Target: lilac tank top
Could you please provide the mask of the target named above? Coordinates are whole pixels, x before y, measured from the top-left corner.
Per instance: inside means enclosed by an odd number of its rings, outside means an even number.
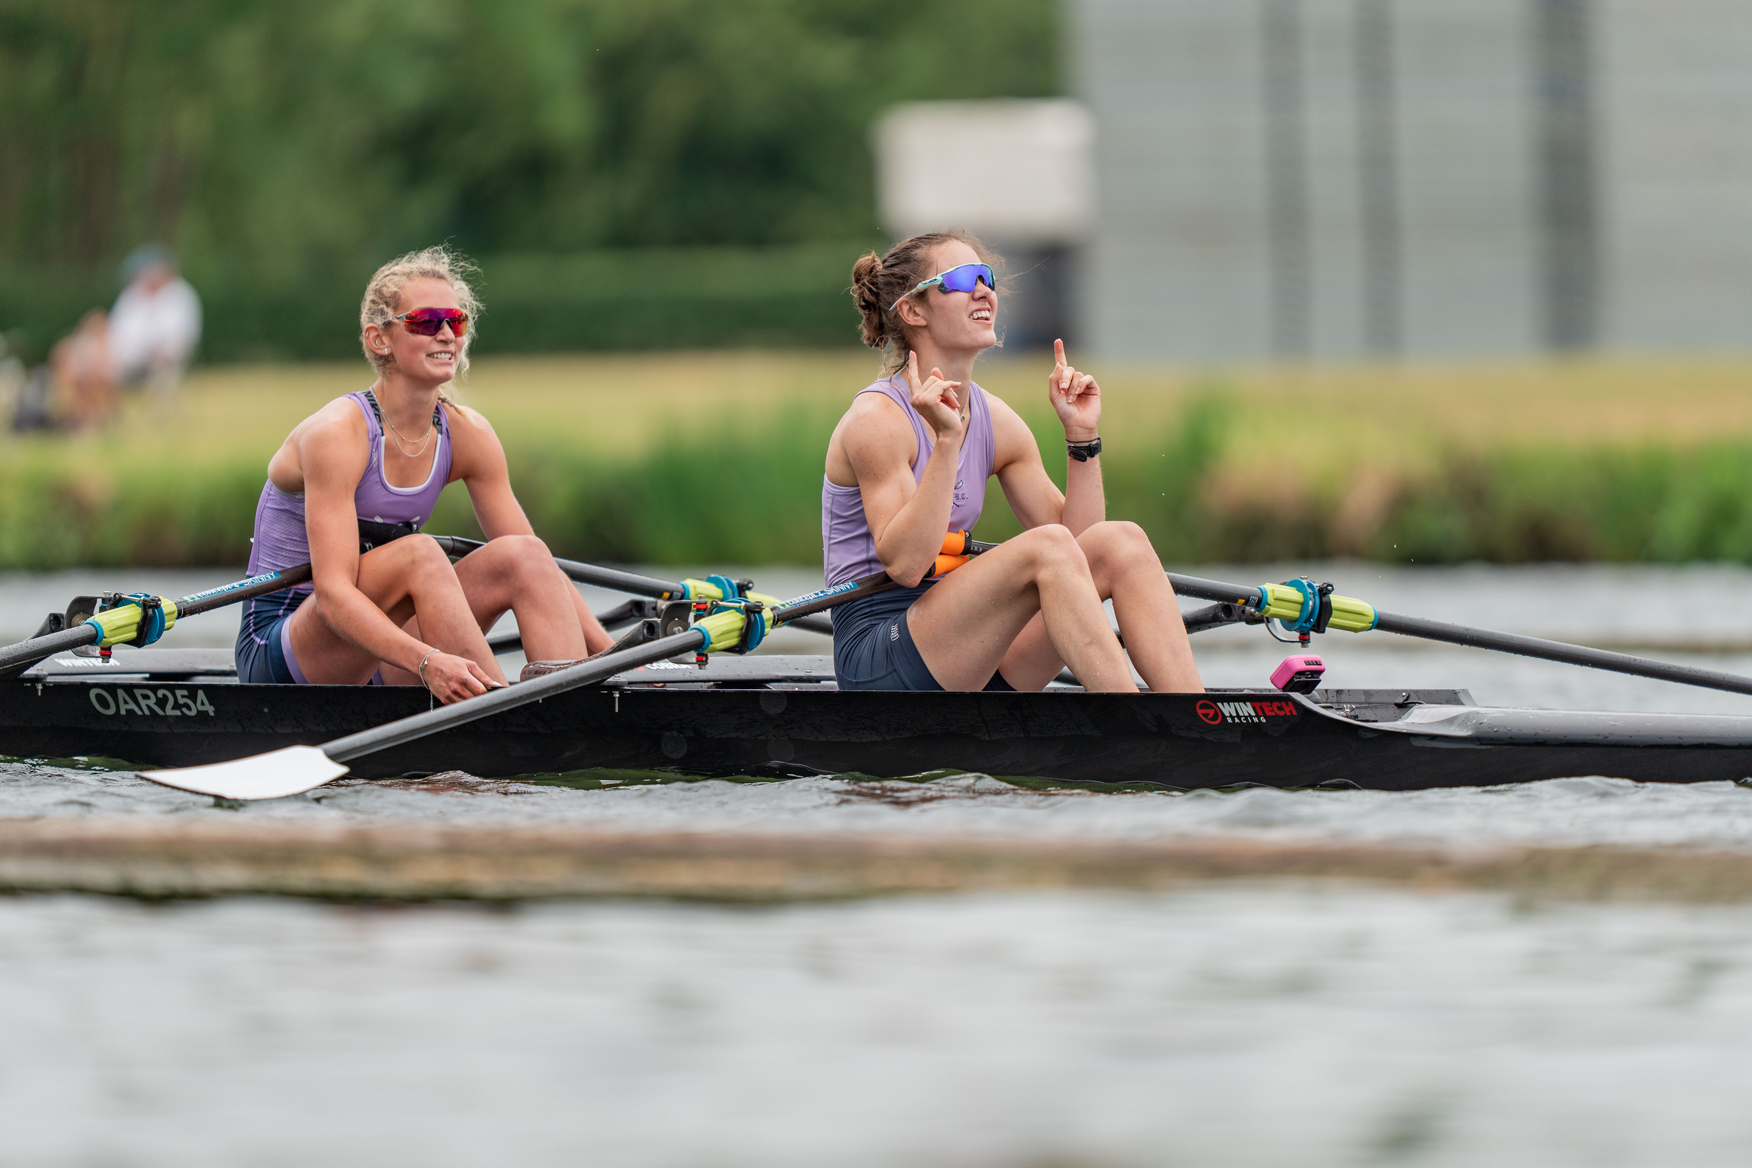
[[[883,571],[865,513],[859,487],[836,485],[824,475],[822,494],[822,535],[826,583],[829,587]],[[949,530],[973,530],[982,512],[986,485],[994,464],[994,440],[989,409],[982,389],[970,382],[968,430],[959,454]],[[934,440],[928,424],[911,405],[909,392],[898,376],[877,381],[859,393],[881,392],[899,405],[912,423],[917,444],[912,464],[915,482],[922,480]]]
[[[431,515],[439,495],[447,483],[452,463],[452,451],[442,406],[435,411],[437,447],[428,479],[419,487],[401,488],[388,484],[383,473],[384,431],[365,391],[349,394],[364,416],[368,429],[368,463],[355,491],[355,510],[358,519],[394,524],[408,523],[423,524]],[[283,492],[269,478],[259,498],[248,571],[250,576],[310,562],[310,552],[305,517],[304,495]],[[313,585],[306,583],[291,593],[309,595]]]

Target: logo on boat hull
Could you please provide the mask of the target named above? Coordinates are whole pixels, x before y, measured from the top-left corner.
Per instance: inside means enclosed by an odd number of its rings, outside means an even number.
[[[1294,702],[1285,701],[1217,702],[1202,700],[1194,707],[1201,720],[1211,725],[1218,725],[1225,722],[1238,723],[1263,723],[1273,718],[1296,717],[1300,716]]]

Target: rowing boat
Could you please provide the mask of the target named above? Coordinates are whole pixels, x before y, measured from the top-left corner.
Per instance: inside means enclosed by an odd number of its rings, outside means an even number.
[[[1735,780],[1752,774],[1752,716],[1564,711],[1479,706],[1464,690],[1232,690],[1201,695],[1088,693],[1061,681],[1038,693],[839,692],[826,656],[713,657],[704,666],[663,661],[358,759],[354,777],[383,778],[458,770],[489,778],[609,768],[705,776],[799,776],[824,773],[900,777],[950,769],[1076,783],[1137,784],[1183,790],[1251,785],[1399,790],[1511,783],[1587,774],[1660,782]],[[204,764],[360,731],[427,710],[430,698],[421,688],[250,685],[237,682],[229,650],[120,648],[108,659],[63,652],[0,684],[0,753],[17,758],[103,757],[148,767]]]

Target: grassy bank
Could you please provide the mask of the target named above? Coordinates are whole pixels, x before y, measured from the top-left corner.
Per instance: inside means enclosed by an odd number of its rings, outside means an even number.
[[[1251,560],[1348,555],[1400,562],[1752,559],[1752,365],[1579,363],[1555,364],[1190,371],[1102,368],[1109,515],[1142,522],[1170,560]],[[482,358],[463,393],[493,421],[512,459],[514,482],[538,529],[557,550],[582,558],[665,563],[818,561],[821,453],[847,398],[873,374],[867,354],[744,352],[549,358]],[[325,400],[367,383],[363,364],[205,368],[166,409],[135,401],[118,427],[100,436],[0,440],[0,568],[243,563],[265,462],[289,428]],[[1013,353],[982,367],[982,384],[1017,406],[1036,430],[1054,476],[1063,474],[1056,427],[1041,391],[1046,361]],[[474,529],[465,494],[452,486],[430,528],[466,534]],[[979,534],[1000,539],[1016,527],[994,485]]]

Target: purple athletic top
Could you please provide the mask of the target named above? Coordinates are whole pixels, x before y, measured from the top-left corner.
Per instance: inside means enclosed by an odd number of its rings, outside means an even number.
[[[824,476],[822,495],[822,528],[826,583],[829,587],[882,571],[858,486],[839,486]],[[994,439],[988,406],[983,391],[972,382],[968,384],[970,413],[967,433],[959,453],[949,530],[973,530],[982,512],[986,484],[993,471]],[[934,439],[928,424],[911,405],[909,392],[899,376],[877,381],[859,393],[882,392],[904,409],[915,431],[917,446],[912,466],[916,481],[922,481]]]
[[[437,446],[428,480],[418,487],[402,488],[388,484],[383,473],[384,431],[364,391],[348,394],[364,416],[368,429],[368,464],[354,494],[357,518],[390,524],[413,523],[420,526],[431,515],[439,495],[447,483],[452,463],[452,450],[441,407],[437,412]],[[264,485],[257,507],[248,576],[310,562],[304,495],[283,492],[269,479]],[[313,588],[307,583],[296,590],[308,594]]]
[[[429,519],[438,497],[448,480],[452,464],[452,450],[442,407],[434,411],[434,424],[438,430],[432,468],[424,485],[402,489],[388,484],[383,474],[384,432],[367,391],[348,394],[364,415],[368,429],[368,464],[355,490],[356,518],[394,525],[412,522],[416,527]],[[314,591],[308,582],[293,589],[246,602],[240,621],[237,655],[240,680],[287,680],[266,663],[275,655],[269,640],[277,641],[278,655],[292,681],[303,684],[306,680],[291,649],[286,620]],[[309,562],[310,558],[304,496],[281,491],[270,479],[265,483],[258,502],[248,573],[252,576]]]

